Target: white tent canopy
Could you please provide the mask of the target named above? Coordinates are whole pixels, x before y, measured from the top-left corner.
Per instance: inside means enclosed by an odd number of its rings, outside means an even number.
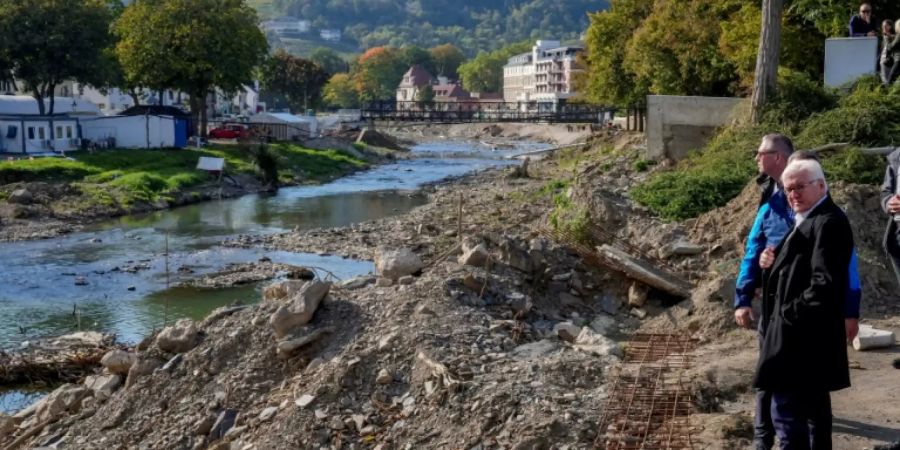
[[[0,95],[0,115],[40,115],[38,103],[33,97],[20,95]],[[54,104],[54,114],[79,115],[88,115],[92,116],[101,115],[100,108],[96,105],[89,101],[81,99],[75,99],[71,97],[55,97]],[[44,99],[46,111],[49,111],[50,99]]]

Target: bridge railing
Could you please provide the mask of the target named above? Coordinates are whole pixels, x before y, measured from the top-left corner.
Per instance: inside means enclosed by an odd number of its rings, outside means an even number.
[[[463,100],[452,102],[424,102],[387,100],[370,102],[362,106],[361,112],[364,120],[388,120],[414,122],[551,122],[574,123],[604,123],[612,120],[617,108],[577,103],[498,102],[474,101]]]

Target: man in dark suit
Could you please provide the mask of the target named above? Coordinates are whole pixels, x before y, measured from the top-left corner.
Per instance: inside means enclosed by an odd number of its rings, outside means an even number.
[[[881,204],[883,209],[889,216],[886,232],[884,238],[884,247],[893,268],[899,284],[900,284],[900,227],[897,226],[900,221],[900,191],[898,188],[898,170],[900,170],[900,148],[890,154],[887,158],[888,165],[882,186],[881,197]]]
[[[827,186],[821,166],[815,161],[801,160],[790,163],[781,177],[788,201],[796,216],[795,228],[775,249],[769,248],[760,256],[760,264],[765,270],[763,277],[763,343],[754,383],[755,387],[772,392],[772,417],[781,448],[785,450],[831,449],[831,415],[830,392],[850,386],[843,308],[848,282],[848,267],[853,247],[852,231],[847,217],[827,194]]]

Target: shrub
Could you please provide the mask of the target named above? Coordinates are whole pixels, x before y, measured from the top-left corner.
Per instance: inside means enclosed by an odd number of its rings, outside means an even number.
[[[787,125],[795,125],[814,113],[823,111],[834,107],[837,101],[837,92],[824,88],[818,82],[813,80],[806,74],[788,69],[780,69],[777,94],[767,103],[763,116],[763,123]]]
[[[879,85],[860,84],[855,91],[840,100],[837,107],[811,116],[800,125],[802,129],[797,138],[798,145],[812,147],[834,142],[850,142],[864,146],[872,146],[889,144],[900,142],[900,108],[898,108],[899,96],[892,95]]]

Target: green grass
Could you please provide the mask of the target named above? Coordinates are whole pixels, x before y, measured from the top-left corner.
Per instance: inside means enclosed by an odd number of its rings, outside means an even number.
[[[199,156],[225,158],[227,172],[257,175],[257,168],[249,151],[243,147],[231,145],[214,145],[201,150],[185,149],[164,149],[154,150],[134,149],[68,153],[75,161],[59,158],[41,158],[32,160],[0,161],[0,184],[41,181],[46,182],[72,182],[88,199],[83,206],[88,207],[92,203],[105,206],[122,205],[128,206],[137,202],[153,202],[176,192],[211,181],[207,173],[195,169]],[[312,150],[290,143],[277,143],[269,148],[277,157],[281,179],[302,182],[316,182],[365,167],[364,161],[335,150]]]

